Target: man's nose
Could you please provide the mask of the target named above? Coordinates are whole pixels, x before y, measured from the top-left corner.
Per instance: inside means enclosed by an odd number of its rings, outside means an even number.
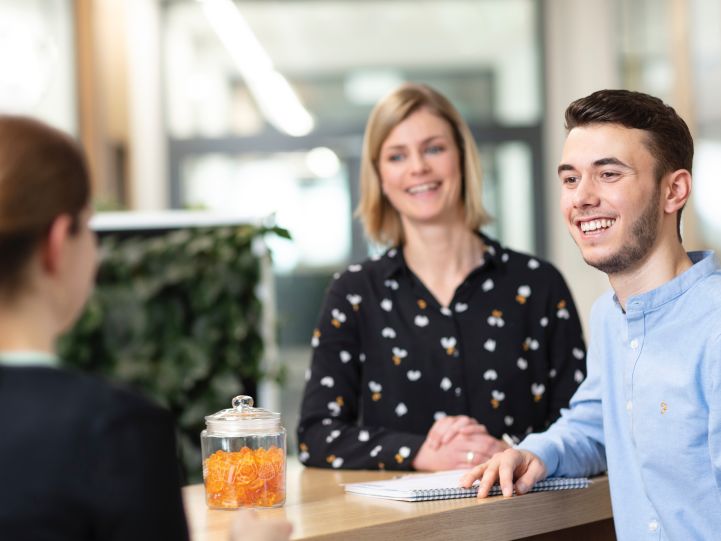
[[[574,206],[579,207],[583,207],[594,206],[598,204],[598,196],[592,179],[581,177],[574,191]]]

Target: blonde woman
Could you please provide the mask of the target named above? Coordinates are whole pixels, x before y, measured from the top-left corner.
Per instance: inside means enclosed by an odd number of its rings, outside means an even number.
[[[475,142],[464,120],[446,98],[426,85],[404,84],[377,104],[370,116],[365,134],[361,171],[361,201],[357,211],[371,240],[389,247],[381,257],[350,266],[331,283],[313,340],[313,356],[302,405],[298,433],[300,458],[306,465],[342,468],[439,470],[474,466],[531,432],[542,430],[558,416],[585,375],[585,352],[581,328],[572,297],[560,273],[548,263],[504,247],[479,231],[490,220],[481,203],[481,174]]]

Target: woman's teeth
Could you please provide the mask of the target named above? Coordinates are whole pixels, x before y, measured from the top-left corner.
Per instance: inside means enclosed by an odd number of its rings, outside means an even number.
[[[416,194],[426,192],[432,190],[437,189],[441,182],[430,182],[408,188],[407,192],[411,194]]]

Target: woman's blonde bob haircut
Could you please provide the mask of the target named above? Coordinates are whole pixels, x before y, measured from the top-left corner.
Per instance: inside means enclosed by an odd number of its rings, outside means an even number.
[[[445,97],[429,86],[421,84],[408,83],[399,87],[384,98],[373,108],[366,127],[362,152],[360,178],[360,200],[356,213],[363,223],[367,237],[380,245],[398,246],[404,243],[404,234],[400,215],[383,194],[378,164],[381,147],[392,130],[416,111],[425,109],[447,121],[451,126],[460,155],[463,187],[464,214],[466,223],[471,230],[476,231],[489,222],[491,218],[482,206],[482,174],[476,145],[469,128],[456,109]]]

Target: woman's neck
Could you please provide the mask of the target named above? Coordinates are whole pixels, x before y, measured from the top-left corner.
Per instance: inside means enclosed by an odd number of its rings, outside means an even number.
[[[0,351],[35,351],[53,354],[55,350],[55,343],[58,333],[49,314],[38,305],[29,301],[0,304]]]
[[[480,237],[464,225],[450,228],[446,226],[418,228],[408,228],[404,231],[406,239],[403,249],[404,257],[408,266],[443,306],[449,305],[457,288],[474,268],[481,263],[484,251],[484,244]]]

